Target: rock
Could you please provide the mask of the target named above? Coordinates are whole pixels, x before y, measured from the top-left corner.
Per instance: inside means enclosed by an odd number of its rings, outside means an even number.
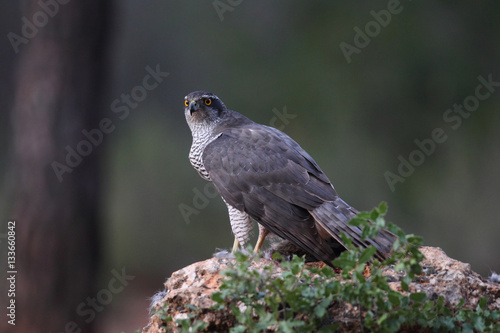
[[[490,302],[488,308],[493,309],[500,310],[500,284],[492,283],[483,278],[478,274],[471,270],[471,265],[449,258],[442,249],[433,247],[422,247],[420,250],[426,258],[422,263],[424,270],[428,271],[424,278],[410,284],[410,292],[425,292],[432,299],[436,299],[440,296],[444,296],[448,304],[452,307],[457,305],[463,297],[465,301],[466,308],[475,308],[478,304],[480,298],[486,296]]]
[[[233,259],[227,258],[212,258],[204,261],[195,263],[173,273],[171,277],[166,281],[164,294],[159,294],[156,298],[153,307],[156,313],[152,315],[149,323],[141,332],[146,333],[172,332],[176,330],[175,320],[186,319],[195,312],[198,319],[208,323],[207,332],[226,332],[235,324],[235,320],[228,308],[217,311],[210,309],[216,303],[211,300],[211,294],[218,289],[224,277],[219,273],[224,269],[229,268]],[[446,306],[453,307],[459,303],[461,299],[465,299],[465,308],[475,308],[481,297],[485,296],[488,300],[488,310],[500,310],[500,284],[487,281],[471,270],[471,265],[449,258],[440,248],[428,247],[421,247],[421,251],[426,258],[422,263],[425,273],[409,285],[410,292],[424,292],[432,299],[436,299],[440,296],[444,296]],[[335,319],[342,324],[341,332],[359,332],[359,309],[349,304],[337,304],[331,311]],[[389,266],[384,272],[388,279],[391,288],[401,292],[400,276]],[[261,270],[273,260],[263,258],[252,263],[252,269]],[[269,278],[281,274],[283,270],[278,263],[274,272]],[[326,264],[319,262],[305,264],[321,268]],[[167,329],[164,320],[168,316],[172,316],[172,321]],[[167,305],[166,313],[157,313]],[[193,310],[190,305],[194,306],[198,310]]]

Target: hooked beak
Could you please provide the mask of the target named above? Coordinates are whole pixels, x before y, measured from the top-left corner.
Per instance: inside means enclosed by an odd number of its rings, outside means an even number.
[[[194,101],[192,101],[190,102],[188,107],[191,115],[195,112],[199,110],[199,108],[196,102]]]

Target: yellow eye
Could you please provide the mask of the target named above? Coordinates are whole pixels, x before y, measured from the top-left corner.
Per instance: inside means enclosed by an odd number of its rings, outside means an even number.
[[[210,98],[206,98],[204,101],[205,105],[209,106],[210,105],[212,104],[212,100]]]
[[[185,105],[186,107],[189,106],[189,103],[187,99],[185,101]]]

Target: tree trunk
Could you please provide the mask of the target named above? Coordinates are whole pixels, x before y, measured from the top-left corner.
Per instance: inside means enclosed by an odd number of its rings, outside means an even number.
[[[15,202],[12,215],[16,222],[16,326],[7,326],[17,332],[93,332],[90,316],[83,317],[77,310],[79,304],[96,295],[95,282],[99,261],[99,152],[99,136],[94,132],[94,144],[81,131],[98,127],[105,68],[106,33],[110,19],[111,1],[96,0],[76,1],[53,0],[48,1],[30,0],[24,2],[23,15],[36,28],[24,33],[25,43],[19,45],[15,103],[11,118],[13,127],[13,155],[12,172],[14,176]],[[67,158],[68,152],[74,150],[80,157]],[[3,318],[0,328],[6,323]]]

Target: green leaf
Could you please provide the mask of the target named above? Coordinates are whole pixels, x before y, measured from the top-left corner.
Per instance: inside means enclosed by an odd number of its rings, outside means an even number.
[[[215,302],[220,304],[225,302],[224,298],[222,297],[222,293],[220,292],[213,292],[211,296],[212,300],[215,301]]]
[[[375,223],[377,227],[378,230],[379,228],[379,230],[384,228],[386,224],[385,220],[383,219],[385,218],[379,217],[375,220]]]
[[[235,327],[230,328],[229,332],[234,333],[245,333],[247,329],[244,325],[236,325],[238,326],[233,326]]]
[[[332,268],[328,266],[326,266],[322,268],[319,273],[320,275],[328,279],[336,275]]]
[[[282,321],[279,323],[279,327],[281,332],[290,333],[295,333],[296,330],[294,329],[296,325],[293,324],[293,322],[287,321]]]
[[[378,209],[378,210],[381,216],[387,215],[386,214],[388,210],[388,206],[386,202],[383,201],[379,204]]]
[[[393,244],[393,251],[397,251],[400,248],[401,244],[399,239],[396,239],[394,243]]]
[[[365,226],[367,224],[366,219],[359,218],[359,216],[357,216],[355,217],[349,221],[349,224],[353,226],[358,226],[356,227]]]
[[[323,318],[327,313],[327,309],[331,303],[333,299],[333,296],[331,295],[321,301],[314,309],[315,315],[319,318]]]
[[[387,313],[385,313],[377,320],[377,324],[380,325],[386,320],[389,314]]]
[[[482,310],[484,311],[487,307],[487,298],[485,297],[481,297],[481,299],[479,301],[478,305],[478,309]]]
[[[399,306],[401,302],[400,299],[402,295],[397,292],[391,290],[388,294],[388,297],[389,301],[393,307],[395,307]]]
[[[416,293],[411,293],[410,296],[409,296],[412,301],[421,303],[427,299],[427,295],[423,292],[414,292]]]
[[[475,329],[479,332],[484,332],[486,327],[485,326],[484,318],[480,317],[481,316],[476,316],[474,320],[473,321],[473,325],[474,329]]]
[[[272,259],[275,260],[282,260],[284,259],[282,255],[279,253],[278,252],[274,252],[272,256]]]
[[[401,282],[401,289],[404,291],[408,291],[409,289],[408,283],[403,280]]]
[[[394,270],[398,272],[403,271],[407,270],[406,269],[406,265],[404,263],[400,262],[401,263],[396,264],[394,268]]]
[[[376,248],[373,246],[369,246],[369,247],[362,251],[358,261],[360,263],[365,263],[371,259],[376,252]]]
[[[348,268],[353,268],[355,265],[355,261],[350,259],[348,259],[341,257],[339,257],[333,260],[333,265],[339,267],[343,269]]]
[[[363,224],[367,224],[367,220],[369,220],[371,215],[371,212],[359,212],[354,219],[359,219]]]
[[[238,251],[234,253],[235,257],[237,262],[244,262],[248,261],[249,258],[250,257],[242,252]]]
[[[315,315],[320,318],[322,318],[324,315],[325,317],[326,311],[325,307],[321,306],[317,306],[314,310]]]
[[[462,333],[474,333],[473,327],[468,323],[464,323],[462,326]]]

